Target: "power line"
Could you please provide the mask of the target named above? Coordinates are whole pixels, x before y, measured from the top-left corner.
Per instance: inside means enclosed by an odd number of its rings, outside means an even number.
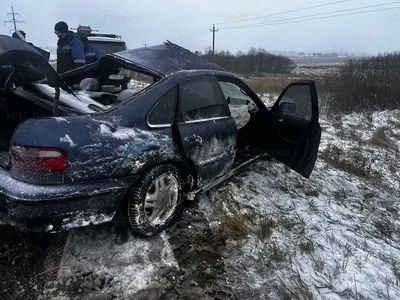
[[[342,16],[354,15],[372,12],[383,11],[391,10],[400,8],[400,6],[395,7],[382,9],[373,10],[360,12],[351,13],[334,15],[330,16],[314,18],[311,18],[294,21],[287,22],[287,21],[271,23],[262,24],[257,26],[251,26],[254,27],[260,27],[274,25],[286,24],[291,23],[295,23],[299,22],[312,20],[325,19]],[[222,28],[225,29],[242,29],[240,28]],[[244,28],[251,28],[249,27],[241,27]]]
[[[362,14],[366,13],[391,10],[400,8],[400,6],[393,7],[380,9],[371,10],[349,13],[341,14],[337,14],[329,16],[319,17],[314,17],[317,16],[332,14],[340,12],[344,12],[357,10],[375,7],[379,7],[384,6],[400,3],[400,1],[395,1],[393,2],[380,4],[361,7],[348,9],[339,10],[321,13],[315,14],[292,18],[287,19],[283,21],[263,22],[254,24],[234,26],[222,27],[215,31],[215,24],[213,25],[213,29],[209,29],[213,34],[213,55],[215,50],[215,32],[221,29],[241,29],[274,25],[293,23],[312,20],[325,19],[343,16]],[[204,28],[185,34],[177,39],[184,39],[198,37],[207,34],[209,31]],[[289,11],[291,12],[308,9],[312,7],[300,9]],[[343,1],[332,2],[324,5],[334,4],[333,3],[346,2]],[[278,13],[273,15],[284,14],[282,13]],[[222,23],[215,23],[218,24],[224,24]]]
[[[331,2],[324,4],[307,7],[283,12],[279,13],[270,14],[270,15],[253,18],[242,20],[236,21],[226,22],[214,23],[218,25],[232,23],[243,22],[256,19],[262,18],[279,15],[287,13],[301,11],[319,7],[326,6],[338,3],[351,1],[349,0],[343,0],[341,1],[337,1]],[[179,40],[177,39],[183,39],[189,37],[197,37],[197,33],[198,34],[204,33],[209,30],[207,29],[211,26],[207,26],[187,33],[177,37],[171,39]]]
[[[394,2],[386,3],[382,4],[366,6],[362,7],[347,9],[327,12],[310,15],[303,16],[299,17],[289,18],[283,21],[278,21],[264,22],[246,25],[230,26],[226,27],[222,27],[219,29],[237,29],[246,28],[259,27],[277,24],[281,24],[292,23],[299,21],[304,21],[303,18],[309,18],[304,20],[308,20],[321,19],[337,16],[351,15],[372,12],[376,11],[389,10],[397,8],[399,7],[395,7],[376,10],[364,11],[346,14],[343,14],[318,18],[310,18],[311,17],[319,16],[341,12],[351,11],[368,8],[385,6],[400,3],[400,1],[396,1]],[[297,20],[298,21],[293,21],[293,20]],[[287,22],[290,21],[292,22]]]
[[[189,35],[184,36],[184,37],[177,38],[174,40],[178,40],[185,39],[195,37],[199,35],[202,35],[209,32],[209,29],[208,28],[204,30],[196,33],[193,33]]]
[[[6,21],[5,20],[4,25],[7,23],[13,23],[14,25],[14,30],[16,33],[17,29],[16,23],[25,23],[24,21],[20,21],[15,18],[15,15],[19,15],[19,13],[15,13],[14,10],[13,6],[11,6],[12,12],[13,13],[9,13],[6,15],[12,15],[12,19],[8,21]]]
[[[189,39],[202,36],[206,34],[209,34],[209,30],[206,30],[206,31],[187,37],[184,37],[179,40]]]
[[[224,22],[216,23],[218,25],[228,24],[241,22],[245,22],[263,18],[275,16],[293,12],[303,11],[304,10],[308,10],[314,8],[326,6],[350,1],[351,0],[344,0],[340,1],[337,1],[331,2],[324,4],[316,5],[308,7],[292,10],[267,15],[251,18],[240,20]]]
[[[177,37],[173,38],[174,39],[180,39],[185,37],[188,36],[202,32],[207,31],[208,31],[208,30],[210,26],[206,26],[206,27],[201,28],[187,33]]]

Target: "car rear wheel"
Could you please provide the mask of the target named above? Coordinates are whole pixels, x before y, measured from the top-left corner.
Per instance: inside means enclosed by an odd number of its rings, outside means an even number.
[[[169,165],[159,165],[145,172],[137,181],[132,188],[128,204],[128,215],[130,223],[134,231],[139,234],[145,236],[153,236],[161,232],[180,216],[183,208],[183,179],[179,171],[175,166]]]

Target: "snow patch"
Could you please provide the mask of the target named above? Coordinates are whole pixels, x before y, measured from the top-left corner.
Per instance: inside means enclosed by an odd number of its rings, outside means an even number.
[[[100,124],[100,134],[104,135],[109,136],[123,140],[130,139],[144,139],[146,138],[150,139],[154,139],[155,138],[153,134],[136,128],[118,127],[113,132],[110,127],[104,124]]]
[[[65,136],[60,138],[60,142],[64,142],[69,144],[71,146],[69,147],[74,147],[78,145],[74,143],[71,139],[67,133]]]
[[[54,119],[58,122],[56,123],[67,122],[68,124],[68,120],[66,118],[58,117],[54,117]]]
[[[91,225],[95,225],[111,221],[113,218],[115,213],[109,214],[93,214],[86,212],[80,212],[71,216],[64,219],[63,218],[62,228],[65,230],[69,230],[73,228],[79,227],[83,227]],[[96,191],[93,192],[96,193]]]
[[[116,294],[120,296],[120,299],[129,299],[138,291],[157,285],[158,283],[153,280],[161,269],[179,268],[171,247],[165,234],[152,238],[143,238],[135,236],[129,228],[118,230],[112,226],[96,230],[92,228],[86,228],[83,230],[75,230],[71,231],[66,244],[58,273],[57,279],[65,281],[75,276],[75,274],[93,272],[99,277],[112,278],[114,284],[103,287],[101,292],[107,294]]]

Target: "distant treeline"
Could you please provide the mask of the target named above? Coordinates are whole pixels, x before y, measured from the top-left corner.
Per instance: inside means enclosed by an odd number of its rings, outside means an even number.
[[[381,54],[376,56],[359,59],[352,59],[348,61],[340,68],[338,76],[330,82],[330,88],[333,92],[333,96],[328,103],[330,111],[334,113],[338,112],[347,113],[363,111],[370,111],[388,109],[398,109],[400,105],[400,52]]]
[[[245,74],[277,73],[289,73],[296,65],[292,60],[286,57],[268,53],[264,48],[255,48],[253,47],[246,53],[240,51],[234,55],[228,50],[224,51],[215,52],[215,63],[226,69],[236,73]],[[213,61],[212,49],[208,48],[204,53],[197,51],[194,53],[211,61]]]

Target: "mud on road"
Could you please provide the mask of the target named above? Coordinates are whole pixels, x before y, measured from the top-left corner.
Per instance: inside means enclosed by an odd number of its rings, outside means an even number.
[[[190,202],[179,222],[160,236],[152,238],[144,238],[133,236],[130,230],[113,223],[71,230],[70,232],[48,236],[33,236],[19,232],[11,227],[0,227],[1,244],[0,249],[0,299],[164,299],[236,299],[225,279],[223,258],[221,254],[225,246],[225,240],[218,234],[211,231],[205,216],[198,206],[198,202]]]

